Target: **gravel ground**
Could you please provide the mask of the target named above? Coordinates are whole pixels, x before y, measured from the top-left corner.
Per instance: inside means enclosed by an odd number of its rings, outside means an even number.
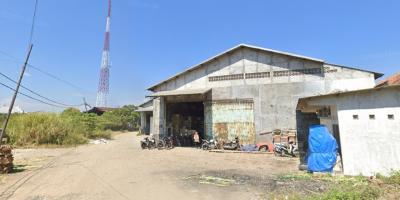
[[[323,183],[282,178],[282,175],[298,173],[298,158],[280,158],[270,154],[218,153],[210,152],[192,148],[175,148],[171,150],[141,150],[139,144],[141,137],[137,137],[134,133],[124,133],[118,135],[106,144],[92,144],[71,148],[29,149],[18,149],[14,150],[16,173],[1,176],[2,180],[0,187],[0,199],[51,199],[156,199],[267,199],[270,193],[284,194],[295,191],[306,194],[317,192],[324,189]]]

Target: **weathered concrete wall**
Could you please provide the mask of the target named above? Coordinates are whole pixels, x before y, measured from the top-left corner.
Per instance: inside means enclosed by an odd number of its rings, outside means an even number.
[[[272,139],[272,135],[260,135],[258,133],[269,132],[275,129],[296,129],[296,108],[299,98],[308,96],[312,96],[325,93],[323,83],[319,84],[315,82],[298,82],[296,83],[266,84],[260,85],[241,86],[217,88],[212,88],[212,99],[215,100],[238,99],[252,99],[254,102],[254,113],[256,136],[256,141],[270,142]]]
[[[296,108],[298,99],[302,97],[318,95],[338,91],[352,90],[370,88],[375,85],[373,73],[366,72],[304,59],[297,58],[285,55],[245,48],[240,48],[228,54],[215,59],[205,64],[199,68],[186,73],[155,88],[155,91],[208,88],[212,88],[212,100],[252,99],[254,103],[254,117],[256,133],[268,132],[278,128],[283,129],[296,129]],[[222,80],[210,81],[210,77],[233,75],[239,75],[243,75],[243,78],[232,78],[235,80]],[[296,71],[289,72],[288,70],[314,70],[319,68],[321,73],[296,73]],[[270,136],[262,136],[256,135],[256,141],[270,141]],[[250,78],[245,78],[252,73],[269,73],[269,77],[258,74]]]
[[[212,139],[226,141],[233,141],[237,135],[238,136],[241,144],[254,144],[255,142],[254,115],[253,102],[248,100],[241,100],[237,101],[219,101],[207,102],[205,105],[205,119],[206,139]]]
[[[377,173],[388,174],[393,170],[400,170],[400,135],[400,89],[395,90],[380,90],[369,93],[359,93],[349,96],[343,96],[338,99],[338,110],[339,126],[343,156],[344,173],[348,175],[357,175],[361,174],[369,176]],[[376,119],[370,119],[368,115],[374,115]],[[393,115],[394,119],[389,119],[387,115]],[[358,115],[358,119],[353,119],[353,115]]]
[[[327,64],[278,54],[244,48],[241,48],[229,54],[216,59],[202,66],[202,67],[186,73],[159,86],[154,91],[158,91],[188,89],[211,88],[218,87],[227,87],[245,85],[272,84],[281,83],[321,81],[325,81],[323,86],[328,92],[340,89],[345,84],[348,90],[368,88],[375,86],[373,74],[367,72],[345,68],[335,65]],[[209,77],[248,73],[255,73],[270,72],[270,77],[235,80],[219,81],[209,81]],[[273,72],[289,70],[310,69],[316,68],[320,68],[328,72],[320,74],[307,74],[287,76],[273,76]]]

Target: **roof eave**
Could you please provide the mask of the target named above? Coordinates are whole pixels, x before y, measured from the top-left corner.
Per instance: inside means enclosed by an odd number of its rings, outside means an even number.
[[[388,86],[378,87],[362,89],[358,90],[343,91],[341,92],[332,93],[320,95],[312,96],[307,97],[299,98],[299,100],[309,100],[319,98],[323,98],[327,97],[334,96],[346,95],[354,93],[358,93],[372,91],[377,91],[385,89],[391,89],[396,88],[400,89],[400,85],[390,85]]]
[[[338,66],[336,67],[341,67],[345,68],[350,69],[361,71],[374,74],[374,78],[377,79],[378,79],[384,75],[383,73],[376,72],[362,69],[354,67],[347,66],[331,63],[327,63],[325,64],[331,65]]]

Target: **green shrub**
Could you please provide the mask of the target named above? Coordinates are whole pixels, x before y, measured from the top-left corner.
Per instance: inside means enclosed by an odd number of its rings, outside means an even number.
[[[49,113],[39,113],[17,114],[13,114],[10,120],[9,126],[5,136],[8,137],[10,144],[21,146],[28,145],[54,144],[59,145],[64,145],[81,144],[85,143],[90,139],[101,138],[110,139],[112,134],[110,130],[117,131],[132,130],[138,128],[139,118],[139,114],[135,112],[136,106],[124,106],[124,107],[108,112],[106,112],[101,116],[91,113],[81,113],[78,109],[72,108],[65,109],[61,114]]]
[[[66,144],[81,144],[87,142],[85,138],[81,136],[79,131],[73,126],[71,126],[63,121],[57,114],[45,113],[31,113],[27,114],[20,114],[12,116],[6,133],[9,140],[11,144],[14,144],[19,146],[26,145],[53,144],[61,145]]]
[[[394,171],[389,175],[391,176],[383,176],[378,174],[377,177],[377,178],[381,180],[385,183],[388,184],[392,184],[400,186],[400,171]]]
[[[378,199],[382,193],[381,189],[377,187],[367,184],[369,183],[361,184],[356,184],[348,182],[343,182],[336,185],[333,185],[328,191],[323,194],[317,195],[310,198],[310,199],[315,200],[369,200]]]

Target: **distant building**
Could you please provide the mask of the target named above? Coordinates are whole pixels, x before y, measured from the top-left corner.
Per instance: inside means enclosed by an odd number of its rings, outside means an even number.
[[[400,85],[400,72],[398,73],[393,75],[385,79],[377,84],[376,87],[381,87],[393,85]]]
[[[9,106],[5,105],[2,105],[0,108],[0,114],[7,114],[9,109]],[[24,110],[19,106],[14,106],[12,110],[12,113],[24,113]]]
[[[307,143],[308,128],[310,124],[323,124],[327,126],[338,142],[342,159],[343,171],[345,175],[363,175],[370,176],[379,173],[387,175],[394,170],[400,170],[400,85],[391,85],[374,88],[344,92],[301,98],[298,104],[298,125],[299,145],[303,146],[302,152],[307,152],[306,145],[300,145]],[[318,116],[316,118],[309,116]]]
[[[99,116],[103,115],[106,112],[111,111],[116,109],[117,108],[103,107],[92,107],[91,109],[86,112],[89,113],[94,113],[98,115]]]

